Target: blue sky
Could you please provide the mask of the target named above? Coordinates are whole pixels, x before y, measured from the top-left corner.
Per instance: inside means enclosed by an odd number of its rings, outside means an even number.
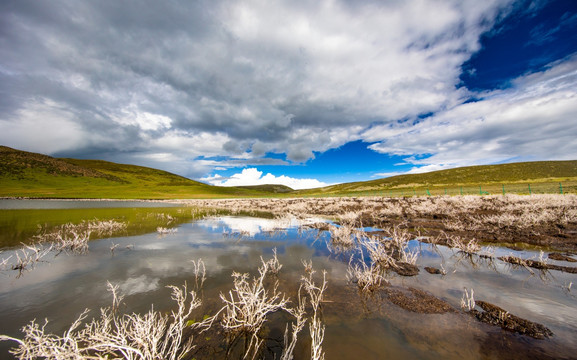
[[[473,165],[519,161],[577,159],[577,23],[577,3],[573,0],[514,0],[300,1],[122,1],[104,0],[96,2],[57,0],[50,2],[6,0],[0,7],[0,145],[62,157],[91,158],[155,167],[212,184],[225,186],[281,182],[295,189]]]

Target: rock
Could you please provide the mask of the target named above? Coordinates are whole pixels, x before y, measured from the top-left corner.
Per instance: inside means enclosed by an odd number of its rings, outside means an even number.
[[[431,274],[442,274],[442,271],[440,269],[432,267],[425,267],[424,269]]]

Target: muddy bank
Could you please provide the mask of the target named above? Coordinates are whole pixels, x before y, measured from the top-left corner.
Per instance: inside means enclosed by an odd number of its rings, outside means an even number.
[[[406,310],[413,312],[425,314],[440,314],[450,312],[457,312],[451,305],[427,292],[410,287],[408,289],[398,288],[389,288],[384,290],[388,296],[388,300],[394,304]]]
[[[508,195],[504,196],[441,196],[398,198],[376,197],[349,198],[262,199],[206,200],[191,200],[186,202],[192,205],[199,206],[271,212],[279,216],[289,215],[298,217],[323,216],[360,227],[373,227],[382,228],[399,227],[410,230],[415,236],[439,237],[444,234],[461,237],[466,240],[474,239],[483,243],[508,244],[518,246],[539,246],[558,251],[577,251],[577,195],[538,195],[526,196]]]
[[[531,337],[537,339],[544,339],[553,336],[552,331],[543,325],[518,317],[499,307],[490,303],[483,301],[476,301],[476,305],[480,307],[483,311],[479,311],[475,309],[471,310],[469,313],[476,317],[479,321],[492,325],[501,327],[502,329]]]
[[[577,274],[577,267],[565,266],[558,265],[530,259],[522,259],[518,257],[512,256],[504,256],[498,258],[498,259],[511,264],[521,266],[533,268],[540,270],[553,270],[565,272],[575,274]]]

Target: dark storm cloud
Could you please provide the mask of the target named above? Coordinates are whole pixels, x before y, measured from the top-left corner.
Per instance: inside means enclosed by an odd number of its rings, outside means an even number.
[[[321,1],[317,2],[195,1],[86,1],[56,0],[52,1],[4,0],[0,6],[0,144],[62,156],[94,157],[158,167],[199,178],[215,167],[279,163],[278,159],[266,159],[266,153],[285,154],[288,162],[303,162],[314,157],[313,151],[325,151],[359,139],[385,140],[374,127],[456,107],[466,98],[466,89],[456,89],[463,62],[479,49],[479,36],[512,6],[509,0],[476,1]],[[388,151],[382,142],[374,150]],[[207,162],[202,157],[220,159]]]

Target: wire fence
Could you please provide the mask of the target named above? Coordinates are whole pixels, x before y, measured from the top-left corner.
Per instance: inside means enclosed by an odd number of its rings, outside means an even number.
[[[518,194],[522,195],[541,194],[577,194],[577,181],[569,181],[567,182],[550,182],[528,183],[498,184],[492,183],[476,185],[469,184],[460,186],[446,186],[438,185],[411,187],[410,186],[366,190],[310,195],[304,197],[314,197],[337,196],[347,197],[370,196],[399,197],[424,196],[436,196],[447,195],[451,196],[460,195],[495,195]]]

